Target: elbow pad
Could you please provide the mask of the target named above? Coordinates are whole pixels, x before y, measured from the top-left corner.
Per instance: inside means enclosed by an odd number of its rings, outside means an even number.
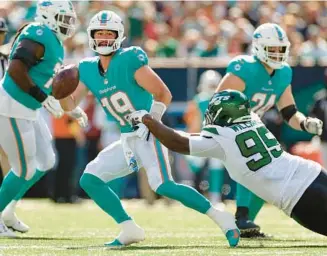
[[[282,109],[280,112],[282,116],[285,121],[289,122],[289,121],[298,110],[294,104],[290,105]]]

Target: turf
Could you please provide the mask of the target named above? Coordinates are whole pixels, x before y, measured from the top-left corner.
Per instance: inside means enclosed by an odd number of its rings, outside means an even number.
[[[225,238],[219,229],[205,216],[183,207],[177,203],[167,206],[160,201],[154,206],[148,206],[141,200],[125,201],[124,204],[128,211],[141,226],[145,229],[147,238],[144,242],[118,250],[107,249],[103,247],[104,243],[112,240],[119,232],[118,226],[91,201],[87,200],[80,204],[73,205],[59,204],[54,204],[47,200],[23,200],[18,208],[17,213],[22,220],[31,226],[31,231],[17,239],[1,239],[0,246],[0,255],[78,255],[163,255],[167,256],[180,255],[190,256],[197,255],[205,256],[217,255],[325,255],[327,248],[327,239],[322,236],[313,233],[303,228],[272,206],[265,206],[257,221],[265,231],[273,235],[271,239],[242,240],[238,248],[232,249],[228,248]],[[233,203],[228,203],[228,210],[234,211]]]

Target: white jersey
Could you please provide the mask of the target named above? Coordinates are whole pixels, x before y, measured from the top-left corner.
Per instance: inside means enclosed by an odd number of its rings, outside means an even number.
[[[231,178],[243,185],[267,202],[272,204],[284,211],[287,215],[291,214],[293,208],[306,190],[319,174],[321,170],[321,166],[317,163],[300,157],[291,155],[284,151],[276,139],[259,119],[255,118],[253,121],[228,127],[212,126],[206,126],[202,131],[200,136],[190,136],[190,154],[195,156],[208,157],[214,157],[222,160]]]

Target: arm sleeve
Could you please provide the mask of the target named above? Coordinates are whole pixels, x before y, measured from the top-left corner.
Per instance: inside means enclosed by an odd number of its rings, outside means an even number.
[[[216,158],[221,160],[225,160],[225,153],[223,149],[219,143],[217,141],[212,138],[206,138],[202,136],[198,135],[194,135],[196,136],[190,136],[189,139],[190,155],[194,156],[203,157],[207,157]]]

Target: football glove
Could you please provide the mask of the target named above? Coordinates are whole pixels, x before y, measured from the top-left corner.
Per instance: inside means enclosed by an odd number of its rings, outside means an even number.
[[[303,121],[301,122],[301,126],[302,130],[307,131],[307,132],[312,134],[319,135],[319,137],[322,133],[323,126],[323,122],[320,119],[316,118],[308,117]]]
[[[66,112],[66,114],[72,118],[76,119],[78,123],[82,128],[86,128],[88,124],[88,117],[84,111],[79,107],[77,107],[71,111]]]
[[[64,112],[58,100],[56,100],[53,96],[49,96],[41,103],[44,108],[53,116],[56,118],[59,118],[63,116]]]
[[[129,115],[128,115],[127,119],[131,124],[134,130],[135,132],[136,130],[136,135],[142,139],[143,140],[148,140],[149,138],[150,132],[148,128],[142,123],[142,119],[145,114],[148,114],[148,112],[144,110],[138,110],[140,111],[136,111]]]

